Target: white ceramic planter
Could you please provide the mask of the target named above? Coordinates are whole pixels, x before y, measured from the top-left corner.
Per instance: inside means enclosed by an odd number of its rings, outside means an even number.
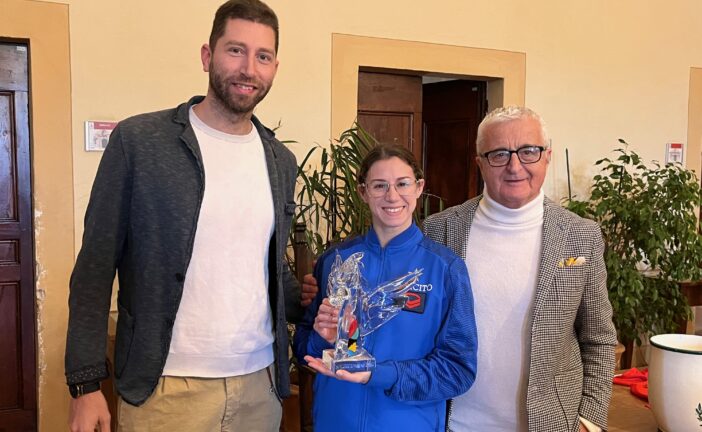
[[[651,349],[649,368],[649,401],[655,418],[661,431],[668,432],[702,432],[702,336],[678,334],[664,334],[650,337]]]

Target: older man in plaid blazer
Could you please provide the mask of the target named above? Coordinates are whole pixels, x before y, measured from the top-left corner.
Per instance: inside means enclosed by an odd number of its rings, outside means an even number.
[[[424,228],[429,237],[448,246],[466,260],[474,292],[479,341],[478,378],[469,392],[454,400],[449,411],[449,429],[455,431],[505,432],[524,431],[606,431],[616,337],[607,290],[601,231],[594,222],[580,218],[544,197],[542,186],[552,153],[543,120],[534,112],[524,107],[507,107],[492,111],[478,128],[478,164],[486,186],[482,195],[427,219]]]

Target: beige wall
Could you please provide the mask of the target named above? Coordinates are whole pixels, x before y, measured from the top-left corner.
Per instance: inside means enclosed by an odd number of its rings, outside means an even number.
[[[645,159],[664,159],[665,142],[687,140],[690,67],[702,67],[702,25],[702,3],[694,0],[642,4],[635,0],[555,2],[548,0],[521,2],[513,0],[485,1],[446,0],[430,9],[398,0],[342,2],[270,0],[270,4],[279,14],[281,26],[280,70],[272,91],[257,113],[268,124],[283,123],[279,136],[300,142],[292,148],[300,156],[314,143],[328,143],[332,129],[332,50],[333,33],[520,53],[526,55],[526,103],[544,115],[556,150],[545,192],[556,200],[567,194],[564,148],[569,148],[573,181],[577,193],[583,195],[595,161],[617,145],[617,137],[625,138]],[[73,88],[73,126],[75,178],[76,245],[80,245],[81,219],[100,154],[83,152],[83,121],[90,119],[119,119],[135,113],[172,106],[206,89],[206,77],[199,64],[199,46],[208,36],[211,18],[220,0],[184,0],[174,9],[165,1],[110,0],[72,1],[70,5]],[[437,50],[436,64],[455,61],[443,59]],[[397,59],[390,53],[386,61],[391,64]],[[417,62],[430,63],[424,56]]]
[[[702,166],[702,68],[690,68],[690,75],[689,96],[688,113],[688,130],[687,139],[688,147],[686,164],[687,168],[695,170],[699,173]]]
[[[556,199],[567,195],[563,149],[569,148],[575,190],[582,195],[593,172],[592,163],[617,145],[616,138],[623,137],[646,159],[663,159],[665,142],[694,140],[697,132],[688,136],[690,86],[695,84],[691,68],[702,68],[702,2],[695,0],[672,0],[665,2],[578,0],[568,2],[500,0],[483,1],[443,0],[426,7],[426,3],[395,0],[342,2],[319,0],[292,1],[269,0],[281,20],[280,69],[273,90],[256,113],[271,126],[281,120],[280,137],[299,141],[292,149],[301,157],[312,144],[329,142],[334,112],[349,109],[332,105],[333,34],[414,42],[517,53],[525,58],[525,102],[545,116],[553,141],[555,155],[546,185],[547,194]],[[39,286],[56,312],[65,304],[65,284],[74,248],[64,238],[73,236],[72,223],[75,228],[75,244],[79,246],[82,218],[100,154],[83,152],[83,122],[90,119],[117,120],[136,113],[169,107],[206,90],[206,78],[199,63],[199,47],[207,38],[213,13],[221,0],[182,0],[178,2],[131,0],[66,0],[70,21],[71,112],[57,108],[37,95],[35,106],[53,128],[35,132],[35,146],[46,145],[45,156],[54,151],[51,167],[35,158],[36,180],[55,177],[51,184],[37,183],[37,208],[52,219],[38,219],[41,227],[37,240],[41,267],[49,276],[39,279]],[[65,22],[66,6],[25,0],[0,0],[0,34],[39,24],[45,33]],[[38,44],[32,58],[34,88],[46,92],[63,92],[61,65],[69,58],[64,36],[53,36],[50,43]],[[42,363],[49,371],[60,369],[65,315],[63,309],[59,318],[41,323],[53,337],[42,346]],[[63,10],[63,20],[35,20],[30,13],[37,9]],[[56,405],[66,403],[58,388],[48,384],[42,390]],[[69,123],[72,127],[73,160],[65,159],[65,128]],[[432,62],[427,53],[402,52],[402,61]],[[435,51],[437,65],[462,59],[441,59],[442,51]],[[73,190],[66,184],[72,162],[74,167]],[[33,57],[46,49],[48,66]],[[687,144],[699,157],[700,142]],[[38,73],[40,65],[52,69],[52,75]],[[51,227],[50,220],[62,220],[66,226]],[[387,53],[388,64],[397,61],[396,54]],[[49,259],[55,261],[50,272],[45,269]],[[51,404],[42,398],[42,413]]]
[[[71,104],[68,6],[59,4],[13,0],[0,0],[0,36],[30,40],[31,98],[31,124],[35,253],[36,258],[37,320],[38,334],[37,338],[39,427],[43,431],[66,430],[68,400],[63,372],[63,360],[66,326],[67,287],[74,256],[72,155],[71,146]]]
[[[328,143],[332,129],[332,66],[332,34],[341,34],[521,53],[526,57],[526,103],[544,115],[556,150],[545,192],[556,200],[567,194],[564,148],[569,148],[573,181],[577,193],[583,195],[595,161],[617,145],[617,137],[625,138],[645,159],[664,159],[665,142],[687,140],[690,67],[702,67],[702,25],[702,3],[694,0],[676,0],[644,6],[635,0],[558,2],[539,0],[528,2],[447,0],[430,9],[398,0],[343,2],[270,0],[270,4],[279,14],[281,25],[280,69],[272,91],[256,113],[268,124],[283,123],[279,136],[300,142],[292,148],[300,156],[314,143]],[[139,112],[168,107],[206,90],[206,76],[199,65],[199,45],[207,39],[211,18],[220,0],[183,0],[176,9],[162,1],[112,0],[75,1],[70,1],[73,90],[73,125],[75,176],[76,245],[80,245],[81,219],[100,154],[83,152],[83,121],[90,119],[120,119]],[[435,61],[440,65],[456,59],[443,59],[437,50]],[[391,52],[386,59],[391,65],[396,59]],[[431,63],[422,52],[421,63]]]

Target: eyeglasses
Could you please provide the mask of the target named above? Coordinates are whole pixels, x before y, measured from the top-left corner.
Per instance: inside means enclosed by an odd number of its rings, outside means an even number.
[[[371,197],[376,198],[384,197],[389,191],[391,186],[395,186],[394,187],[399,196],[412,196],[416,191],[418,186],[423,179],[414,180],[408,179],[401,179],[393,185],[385,181],[379,180],[375,180],[368,183],[363,183],[362,185]]]
[[[481,156],[487,159],[489,165],[493,167],[501,167],[509,164],[513,153],[516,154],[519,161],[523,164],[530,164],[538,162],[541,158],[542,153],[547,147],[528,145],[519,148],[515,150],[499,149],[483,153]]]

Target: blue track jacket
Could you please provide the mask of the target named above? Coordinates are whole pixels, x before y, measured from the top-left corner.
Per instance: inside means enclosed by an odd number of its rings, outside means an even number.
[[[446,401],[467,391],[475,380],[477,356],[477,338],[472,293],[465,263],[449,249],[430,240],[414,224],[382,248],[374,231],[348,241],[326,252],[318,261],[315,272],[320,289],[315,301],[308,307],[304,318],[297,327],[294,342],[295,355],[304,363],[303,356],[308,354],[321,359],[322,350],[332,348],[312,327],[320,305],[326,294],[327,279],[337,250],[344,259],[357,252],[363,252],[363,273],[369,289],[419,268],[424,270],[417,286],[411,292],[413,302],[388,322],[366,337],[366,348],[376,359],[377,365],[368,383],[363,385],[342,381],[319,374],[315,379],[313,416],[315,431],[444,431],[446,416]]]

